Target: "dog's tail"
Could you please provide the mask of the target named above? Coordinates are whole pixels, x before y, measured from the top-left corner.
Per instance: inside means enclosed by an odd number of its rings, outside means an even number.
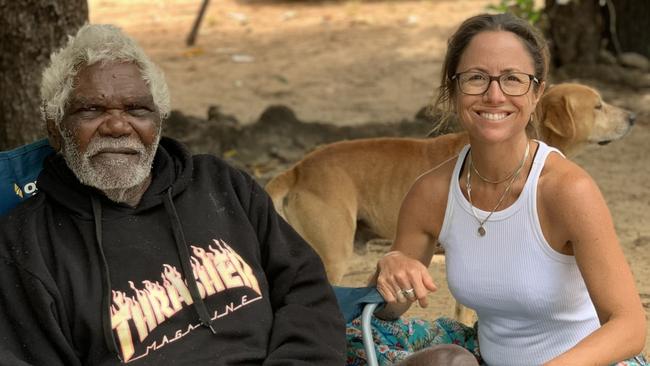
[[[275,209],[282,217],[286,219],[284,208],[287,194],[294,184],[296,180],[296,176],[295,169],[290,169],[273,178],[269,181],[265,187],[265,189],[272,199]]]

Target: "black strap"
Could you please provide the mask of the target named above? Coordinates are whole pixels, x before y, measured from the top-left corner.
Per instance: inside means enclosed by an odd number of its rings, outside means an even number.
[[[110,276],[108,264],[103,250],[102,231],[102,215],[101,204],[99,200],[96,196],[92,195],[91,198],[95,227],[95,236],[102,267],[100,272],[102,277],[102,285],[104,293],[102,297],[102,325],[105,341],[109,351],[115,353],[120,361],[123,362],[117,346],[115,338],[112,329],[110,304],[109,302],[112,297],[112,290],[110,280]]]
[[[203,326],[209,328],[213,334],[218,334],[204,302],[200,295],[197,284],[197,280],[192,270],[189,252],[184,235],[179,217],[172,200],[172,191],[171,187],[167,191],[166,199],[163,200],[167,212],[169,216],[175,241],[180,259],[181,265],[184,275],[187,280],[188,287],[193,301],[193,305],[198,314]]]

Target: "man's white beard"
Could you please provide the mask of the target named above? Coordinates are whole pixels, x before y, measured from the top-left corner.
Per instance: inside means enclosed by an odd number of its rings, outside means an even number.
[[[83,184],[94,187],[106,193],[109,198],[119,202],[123,201],[116,197],[121,197],[127,190],[139,186],[150,176],[156,150],[158,146],[160,136],[159,132],[155,142],[146,147],[136,136],[115,138],[109,137],[95,137],[89,143],[85,152],[80,154],[79,148],[74,138],[69,132],[62,129],[62,134],[64,142],[64,148],[62,153],[68,166]],[[134,164],[125,158],[103,159],[93,162],[90,158],[106,148],[115,149],[126,148],[137,151],[138,162]],[[121,195],[114,191],[122,191]]]

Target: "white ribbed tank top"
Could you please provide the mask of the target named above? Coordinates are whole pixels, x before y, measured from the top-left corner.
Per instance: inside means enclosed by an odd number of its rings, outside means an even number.
[[[477,234],[478,223],[472,212],[470,204],[461,192],[458,179],[469,148],[465,146],[460,154],[452,176],[445,215],[439,238],[446,252],[446,269],[449,288],[459,302],[475,310],[478,316],[478,335],[480,352],[486,364],[495,366],[522,365],[539,365],[566,351],[599,327],[599,321],[574,257],[553,250],[543,236],[537,213],[537,182],[548,154],[559,151],[538,141],[539,146],[522,193],[512,205],[493,214],[485,225],[486,234],[483,238]],[[490,212],[474,208],[478,217],[483,220]]]

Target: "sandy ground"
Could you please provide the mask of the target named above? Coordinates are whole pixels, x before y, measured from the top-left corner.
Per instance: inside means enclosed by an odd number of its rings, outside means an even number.
[[[115,23],[136,38],[166,73],[172,93],[173,108],[204,119],[209,105],[220,105],[223,112],[234,115],[242,122],[253,122],[266,106],[283,103],[294,109],[301,120],[327,122],[340,125],[398,121],[412,116],[432,98],[437,80],[447,38],[460,21],[470,15],[482,12],[490,1],[472,0],[372,1],[321,1],[222,0],[212,1],[206,13],[195,47],[186,47],[185,41],[202,1],[178,0],[90,0],[90,18],[92,23]],[[580,80],[599,88],[607,101],[638,112],[638,124],[627,137],[608,146],[590,149],[575,160],[591,173],[600,186],[612,212],[621,243],[633,270],[646,312],[650,312],[650,172],[646,161],[650,148],[650,90],[631,90],[592,80]],[[454,302],[445,285],[444,260],[435,257],[430,269],[440,288],[430,299],[432,304],[428,309],[412,308],[408,314],[429,318],[452,314]],[[388,248],[384,242],[371,241],[366,253],[356,255],[344,280],[346,285],[361,285],[374,270],[376,259]],[[645,351],[650,351],[650,327]]]

